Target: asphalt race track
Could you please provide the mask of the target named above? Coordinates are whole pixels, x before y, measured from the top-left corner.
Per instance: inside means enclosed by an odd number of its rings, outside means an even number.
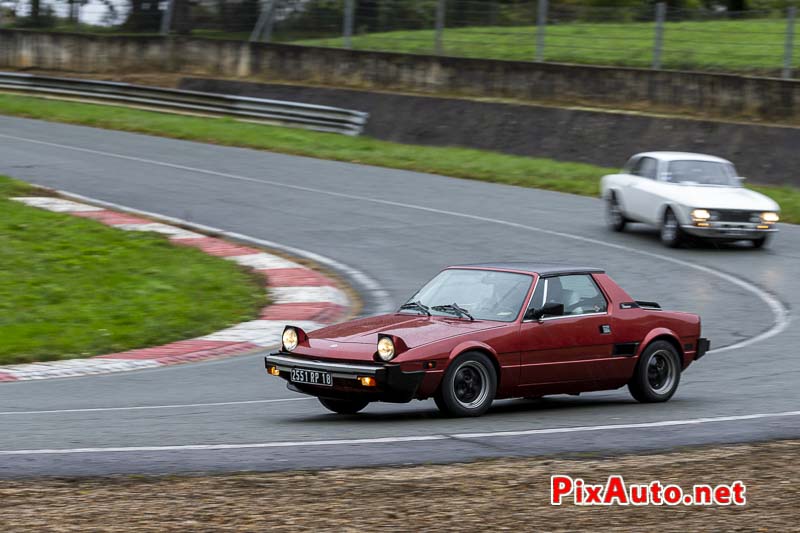
[[[640,226],[615,235],[604,227],[602,203],[597,199],[407,172],[27,120],[0,117],[0,173],[122,205],[197,222],[321,254],[366,273],[387,291],[390,305],[397,305],[442,267],[454,263],[494,260],[563,260],[601,266],[636,298],[659,301],[664,307],[700,313],[715,350],[688,370],[674,399],[666,404],[644,405],[633,402],[626,389],[577,397],[557,396],[538,401],[501,401],[481,419],[443,419],[431,401],[401,405],[372,404],[360,416],[342,417],[327,413],[315,400],[288,392],[283,382],[266,376],[259,356],[103,376],[0,384],[0,476],[256,470],[457,461],[483,457],[578,452],[616,452],[800,436],[800,336],[791,318],[800,304],[800,228],[787,225],[765,251],[745,246],[670,250],[661,246],[654,231]]]

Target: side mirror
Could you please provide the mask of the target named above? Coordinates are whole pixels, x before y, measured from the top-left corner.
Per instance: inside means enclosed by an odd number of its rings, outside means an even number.
[[[745,181],[748,179],[746,177],[738,176],[736,179],[739,185],[739,186],[743,186]]]
[[[531,309],[527,311],[524,318],[527,319],[540,320],[545,317],[550,316],[563,316],[564,312],[564,305],[560,303],[549,302],[539,309]]]

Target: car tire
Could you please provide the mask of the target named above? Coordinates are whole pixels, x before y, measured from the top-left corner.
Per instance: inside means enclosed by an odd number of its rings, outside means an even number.
[[[677,218],[671,209],[668,207],[664,214],[661,227],[660,237],[663,244],[671,248],[677,248],[682,245],[684,238],[683,232]]]
[[[673,396],[679,384],[682,366],[680,357],[675,347],[670,342],[658,340],[652,343],[643,351],[635,368],[633,376],[628,385],[631,394],[638,402],[647,403],[665,402]]]
[[[752,240],[753,247],[757,249],[763,248],[767,243],[769,241],[769,237],[768,235],[764,235],[764,236]]]
[[[497,375],[492,361],[484,354],[477,352],[468,352],[463,354],[450,363],[447,369],[437,392],[434,397],[437,406],[445,415],[457,417],[473,417],[482,415],[490,408],[495,396],[497,385]]]
[[[335,413],[345,415],[351,415],[356,414],[365,408],[369,402],[361,400],[342,400],[336,399],[318,398],[320,403],[327,409]]]
[[[628,221],[623,212],[615,194],[612,193],[606,203],[606,222],[610,229],[616,232],[622,232],[624,229]]]

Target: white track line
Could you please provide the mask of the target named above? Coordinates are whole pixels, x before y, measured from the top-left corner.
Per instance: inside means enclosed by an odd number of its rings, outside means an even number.
[[[29,411],[8,411],[0,412],[0,416],[28,415],[59,414],[118,411],[150,410],[171,409],[227,406],[231,406],[253,404],[262,404],[312,400],[317,399],[312,397],[299,397],[295,398],[269,399],[258,400],[221,402],[190,404],[157,405],[149,406],[106,407],[96,408],[84,408]]]
[[[652,422],[608,425],[549,428],[518,431],[508,431],[477,433],[443,434],[351,439],[293,441],[233,444],[207,444],[185,445],[116,447],[98,447],[54,449],[0,450],[0,456],[43,455],[105,453],[119,453],[189,451],[208,451],[277,448],[287,448],[329,446],[345,446],[430,441],[497,438],[507,437],[621,430],[657,428],[748,420],[794,417],[800,416],[800,411],[700,418],[683,420],[672,420]]]
[[[0,133],[0,137],[26,142],[159,166],[246,182],[256,183],[300,191],[433,213],[497,224],[515,228],[579,241],[641,255],[672,263],[711,275],[737,286],[753,294],[763,301],[772,311],[774,318],[773,326],[768,330],[748,339],[712,351],[716,353],[742,348],[780,334],[789,325],[789,312],[779,299],[752,283],[712,268],[664,255],[646,251],[623,245],[600,241],[578,235],[482,216],[445,210],[400,202],[343,193],[273,181],[254,178],[138,157],[37,140]],[[306,251],[298,255],[310,257]],[[319,261],[325,265],[327,261]],[[226,234],[231,237],[236,234]],[[81,198],[78,194],[73,197]],[[275,248],[282,248],[279,244]],[[327,264],[332,264],[330,259]]]

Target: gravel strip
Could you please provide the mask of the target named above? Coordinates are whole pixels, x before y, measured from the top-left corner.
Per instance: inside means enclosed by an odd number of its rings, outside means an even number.
[[[412,531],[478,530],[569,531],[584,529],[612,531],[789,531],[798,528],[800,493],[795,483],[800,475],[800,440],[686,450],[663,454],[602,457],[507,459],[465,464],[234,475],[21,480],[0,482],[0,530],[5,531],[267,531],[367,531],[371,530]],[[602,483],[611,474],[623,474],[627,483],[648,483],[656,478],[663,483],[678,483],[685,489],[696,483],[720,484],[740,479],[748,486],[746,507],[577,507],[571,504],[549,507],[549,476],[555,473],[581,477],[588,483]]]

